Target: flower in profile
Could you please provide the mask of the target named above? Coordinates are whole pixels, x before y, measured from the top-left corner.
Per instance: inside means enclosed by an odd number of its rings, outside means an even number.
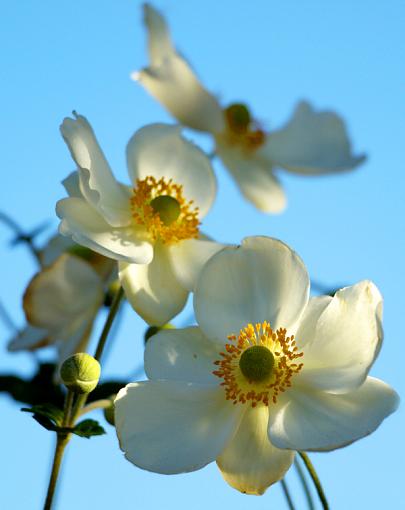
[[[131,186],[126,186],[116,181],[88,121],[82,116],[75,114],[75,118],[66,118],[61,127],[62,134],[78,167],[64,182],[70,197],[57,202],[57,214],[61,218],[60,233],[71,237],[77,242],[101,254],[119,261],[119,276],[127,297],[135,310],[148,322],[158,326],[164,324],[181,311],[193,286],[199,270],[206,260],[223,246],[207,239],[200,231],[200,221],[207,214],[215,197],[216,181],[208,158],[195,146],[180,136],[180,127],[157,124],[144,127],[134,134],[127,146],[127,160]]]
[[[345,446],[373,432],[398,405],[398,396],[387,384],[367,375],[382,343],[382,298],[374,284],[368,280],[340,290],[333,296],[309,297],[309,278],[303,262],[289,247],[277,240],[264,237],[246,238],[240,247],[226,248],[212,257],[201,272],[194,295],[194,304],[198,327],[161,331],[149,340],[145,353],[145,369],[150,381],[133,383],[120,391],[115,402],[115,422],[121,447],[127,459],[143,469],[166,474],[194,471],[215,460],[225,479],[230,485],[244,493],[261,494],[272,484],[282,478],[292,463],[295,451],[328,451]]]
[[[320,175],[353,169],[365,159],[364,155],[356,156],[352,154],[350,143],[343,120],[333,112],[327,111],[317,112],[306,102],[300,102],[288,123],[281,129],[268,133],[253,117],[248,107],[242,103],[235,103],[223,108],[216,98],[204,88],[187,62],[176,50],[172,42],[168,27],[162,15],[147,3],[144,7],[144,18],[148,33],[149,67],[133,74],[133,78],[141,83],[180,123],[193,129],[210,133],[215,141],[215,152],[232,175],[244,196],[260,210],[271,213],[281,212],[287,203],[284,192],[273,170],[279,168],[303,175]]]
[[[65,240],[59,236],[54,236],[40,254],[43,267],[29,282],[23,297],[23,306],[28,325],[8,344],[9,351],[34,350],[54,344],[58,351],[59,363],[72,354],[86,349],[96,315],[103,304],[106,289],[113,274],[115,264],[109,259],[71,242],[67,244]]]

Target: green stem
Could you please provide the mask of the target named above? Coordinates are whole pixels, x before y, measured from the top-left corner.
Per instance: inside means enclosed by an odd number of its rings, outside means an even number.
[[[118,310],[124,295],[123,287],[120,287],[116,293],[110,308],[108,316],[101,334],[99,340],[94,357],[96,360],[100,361],[104,348],[105,344],[113,322]]]
[[[99,399],[101,400],[94,401],[89,404],[88,404],[82,408],[78,416],[82,416],[96,409],[105,409],[110,407],[112,403],[113,402],[109,399]]]
[[[300,463],[297,458],[295,458],[294,463],[306,498],[309,510],[315,510],[315,506],[305,475]]]
[[[57,435],[57,439],[54,457],[44,510],[51,510],[52,503],[58,478],[59,473],[64,451],[71,437],[71,433],[59,432]],[[74,427],[76,420],[81,413],[82,409],[86,402],[88,395],[87,393],[77,395],[75,402],[73,392],[68,391],[65,403],[63,426],[70,427]],[[115,296],[101,334],[99,340],[95,354],[95,358],[99,361],[101,357],[105,344],[113,322],[118,310],[124,294],[122,287],[120,287]]]
[[[289,509],[290,510],[295,510],[295,508],[286,482],[284,478],[280,481],[283,491],[284,495],[286,499]]]
[[[69,440],[69,434],[57,434],[57,438],[56,445],[50,479],[45,503],[44,506],[44,510],[51,510],[54,496],[59,473],[64,451],[67,444]]]
[[[307,454],[304,452],[298,452],[304,463],[310,475],[315,486],[324,510],[329,510],[329,506],[324,492],[319,478],[313,465]]]

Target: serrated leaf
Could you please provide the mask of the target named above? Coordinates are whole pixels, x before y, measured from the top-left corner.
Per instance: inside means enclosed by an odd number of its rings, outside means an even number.
[[[88,419],[79,423],[73,428],[72,432],[77,435],[81,437],[89,438],[93,436],[102,435],[106,433],[103,427],[95,420]]]
[[[29,412],[34,414],[34,418],[46,428],[49,428],[45,425],[46,421],[39,421],[38,417],[44,418],[49,421],[55,426],[57,427],[62,425],[64,415],[62,410],[52,404],[49,403],[45,404],[39,404],[34,406],[30,408],[22,408],[21,411],[25,412]],[[47,429],[50,430],[56,430],[55,429]]]

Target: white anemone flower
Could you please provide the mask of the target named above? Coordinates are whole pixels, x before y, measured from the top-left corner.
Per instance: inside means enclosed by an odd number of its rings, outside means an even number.
[[[59,363],[63,362],[68,356],[77,352],[85,351],[92,329],[95,318],[103,303],[106,289],[114,268],[112,261],[86,249],[86,259],[74,253],[83,253],[82,247],[77,246],[71,246],[68,252],[55,256],[61,248],[67,247],[56,235],[42,252],[41,260],[47,263],[31,280],[26,289],[23,299],[23,305],[28,325],[8,344],[9,351],[33,350],[52,345],[57,346]]]
[[[130,384],[120,391],[115,402],[116,427],[121,447],[129,461],[144,469],[166,474],[194,471],[215,460],[226,481],[241,492],[261,495],[266,488],[283,477],[293,461],[295,451],[328,451],[345,446],[373,432],[398,405],[398,396],[387,384],[367,375],[382,345],[382,298],[375,285],[368,280],[340,290],[333,296],[309,297],[309,278],[303,262],[289,247],[277,240],[264,237],[252,237],[244,240],[241,246],[226,248],[212,257],[202,271],[195,290],[194,303],[198,327],[162,331],[148,341],[145,354],[145,369],[150,381]]]
[[[101,254],[119,261],[119,276],[127,297],[134,309],[150,324],[163,325],[182,310],[186,302],[188,294],[193,288],[198,271],[209,257],[224,246],[207,239],[199,232],[200,221],[209,211],[216,194],[216,181],[209,160],[203,152],[190,142],[181,137],[181,127],[158,124],[146,126],[134,134],[127,146],[127,162],[131,186],[125,186],[116,181],[88,121],[82,116],[75,114],[75,118],[66,118],[61,127],[62,134],[78,167],[77,171],[64,182],[70,198],[58,201],[56,211],[61,220],[60,234],[71,236],[77,242]]]
[[[281,129],[268,133],[255,121],[246,105],[238,102],[223,108],[215,96],[207,91],[199,81],[189,64],[175,49],[165,20],[162,15],[147,3],[144,7],[144,18],[148,33],[149,66],[131,75],[183,125],[212,135],[216,146],[215,151],[235,180],[243,195],[260,210],[270,213],[279,213],[286,207],[286,196],[274,172],[275,167],[304,175],[321,175],[353,169],[365,159],[364,155],[353,156],[350,143],[343,120],[335,112],[327,111],[316,112],[307,102],[300,102],[288,123]]]

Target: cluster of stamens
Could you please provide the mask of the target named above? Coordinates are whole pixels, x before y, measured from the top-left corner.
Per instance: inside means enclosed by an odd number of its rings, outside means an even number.
[[[248,108],[243,104],[235,103],[226,108],[224,112],[227,128],[225,135],[225,138],[228,144],[238,146],[243,150],[248,152],[253,151],[260,147],[265,142],[266,136],[265,132],[260,127],[256,121],[252,119]]]
[[[198,237],[199,227],[198,212],[198,207],[193,207],[193,201],[186,201],[183,195],[183,186],[175,183],[170,179],[160,178],[158,181],[154,176],[149,176],[144,179],[137,180],[137,184],[133,191],[133,195],[130,199],[133,218],[138,225],[143,225],[153,241],[161,240],[164,244],[174,244],[182,240]]]
[[[292,375],[299,373],[304,363],[296,363],[297,359],[302,358],[304,352],[300,352],[292,335],[288,338],[286,329],[282,328],[273,331],[269,323],[265,321],[261,324],[248,324],[245,328],[241,329],[238,336],[234,335],[227,336],[230,343],[225,344],[225,352],[220,353],[221,358],[213,363],[219,367],[212,373],[224,381],[220,383],[224,387],[227,400],[231,400],[234,404],[250,402],[252,407],[262,404],[268,406],[270,402],[276,403],[279,395],[291,386]],[[253,364],[260,360],[260,350],[265,354],[262,365],[259,369]],[[255,355],[249,357],[250,352]]]

